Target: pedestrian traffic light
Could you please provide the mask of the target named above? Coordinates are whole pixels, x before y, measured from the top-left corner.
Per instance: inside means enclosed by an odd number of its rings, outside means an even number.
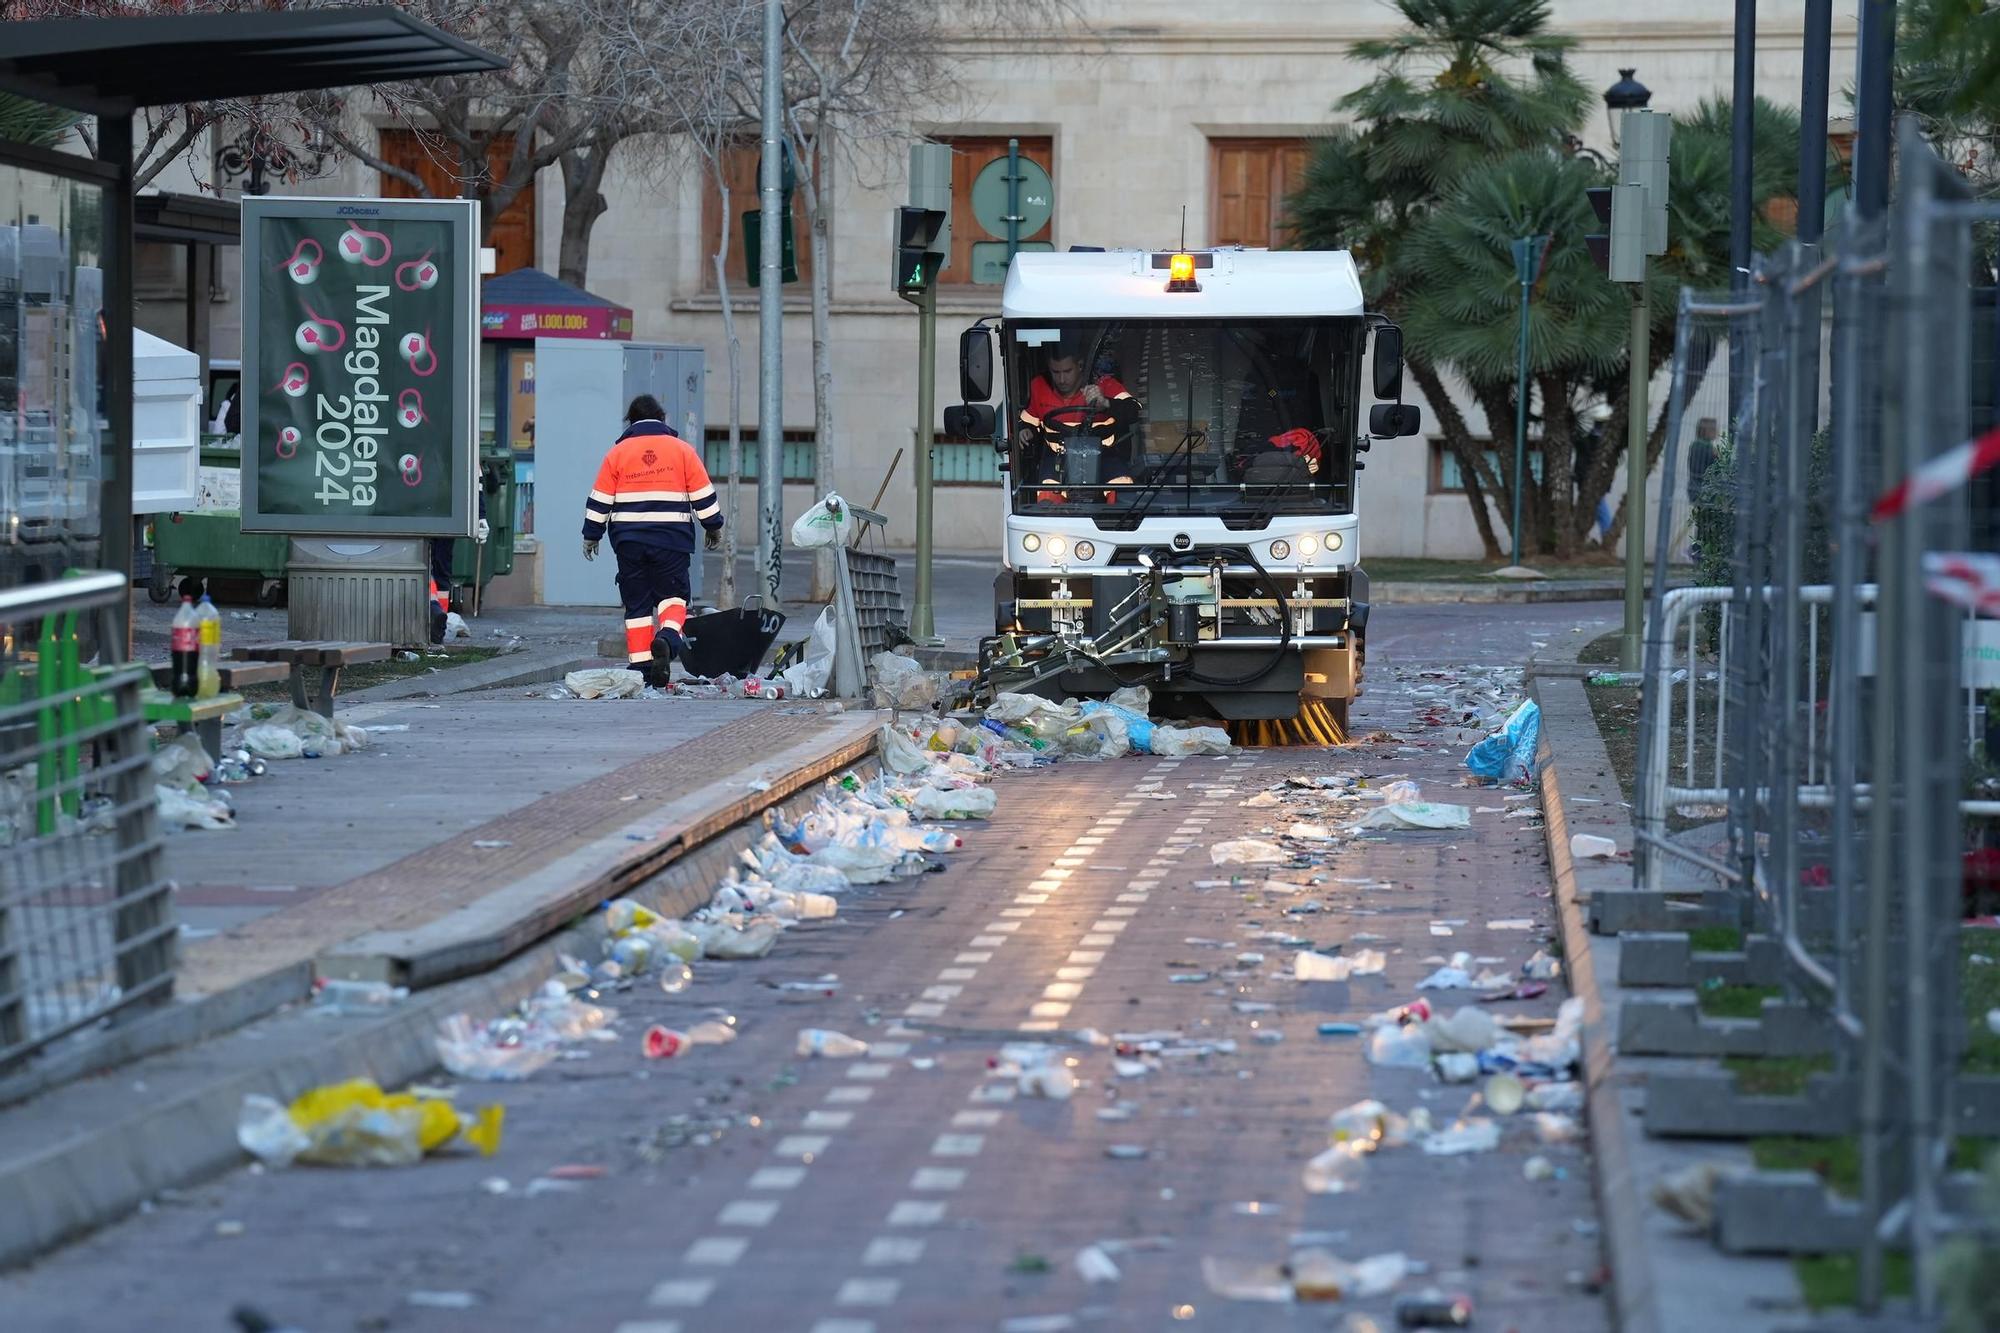
[[[947,215],[944,210],[905,206],[897,209],[897,244],[891,289],[898,295],[907,297],[920,296],[932,288],[945,257],[940,248],[941,234]]]

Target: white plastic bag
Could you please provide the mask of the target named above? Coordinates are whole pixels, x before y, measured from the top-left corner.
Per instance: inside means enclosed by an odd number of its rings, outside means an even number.
[[[1158,725],[1153,730],[1151,744],[1153,754],[1168,758],[1184,758],[1199,755],[1223,755],[1231,753],[1233,748],[1226,731],[1216,727],[1177,727]]]
[[[445,635],[447,639],[470,639],[472,635],[467,624],[461,615],[456,612],[447,612]]]
[[[1248,865],[1283,864],[1291,860],[1290,854],[1279,845],[1256,839],[1241,839],[1218,842],[1210,847],[1211,861],[1217,865]]]
[[[829,604],[817,618],[807,640],[802,659],[779,673],[797,698],[817,698],[824,694],[831,676],[836,639],[833,605]]]
[[[1402,801],[1382,806],[1351,826],[1354,830],[1384,828],[1391,829],[1462,829],[1470,826],[1471,812],[1468,806],[1417,801]]]
[[[198,784],[192,791],[163,785],[155,785],[159,817],[163,824],[171,828],[197,828],[213,830],[232,829],[236,827],[232,814],[228,807],[207,797]]]
[[[791,530],[792,544],[799,548],[813,548],[845,544],[853,529],[853,520],[847,505],[836,492],[829,492],[825,497],[805,511],[795,522]]]
[[[199,738],[192,734],[183,733],[157,750],[151,758],[156,783],[164,787],[184,789],[200,784],[214,769],[214,759],[207,752]]]
[[[997,808],[997,794],[987,787],[945,790],[927,786],[918,792],[912,803],[912,814],[921,819],[957,820],[990,818]]]
[[[908,709],[925,709],[936,703],[939,695],[937,679],[912,658],[893,653],[877,653],[871,661],[873,704],[879,708]]]
[[[266,1166],[288,1167],[299,1154],[311,1147],[311,1140],[292,1118],[287,1108],[269,1097],[248,1093],[240,1110],[236,1136],[240,1146]]]
[[[885,724],[878,730],[878,748],[883,766],[890,771],[899,774],[910,774],[928,769],[930,762],[929,753],[919,747],[913,739],[895,727]]]
[[[639,671],[621,668],[593,668],[570,672],[564,679],[564,685],[580,699],[637,697],[644,687],[644,678]]]

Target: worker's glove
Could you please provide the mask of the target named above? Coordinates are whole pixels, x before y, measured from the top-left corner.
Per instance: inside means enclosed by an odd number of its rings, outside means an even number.
[[[594,539],[585,539],[583,546],[583,554],[586,561],[594,561],[599,547],[599,541]]]
[[[706,550],[711,552],[720,550],[722,545],[722,534],[720,529],[713,529],[706,532],[704,545]]]
[[[478,544],[486,544],[489,540],[491,528],[488,520],[478,519],[475,531],[475,539]]]

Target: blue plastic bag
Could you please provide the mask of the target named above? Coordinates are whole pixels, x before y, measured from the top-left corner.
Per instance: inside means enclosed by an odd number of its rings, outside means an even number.
[[[1509,783],[1525,781],[1534,776],[1535,756],[1539,735],[1539,707],[1530,699],[1519,706],[1501,729],[1484,738],[1471,748],[1464,765],[1477,777]]]
[[[1148,717],[1117,705],[1093,700],[1082,702],[1081,711],[1086,717],[1101,712],[1110,712],[1124,721],[1127,727],[1127,735],[1134,752],[1151,754],[1154,724]]]

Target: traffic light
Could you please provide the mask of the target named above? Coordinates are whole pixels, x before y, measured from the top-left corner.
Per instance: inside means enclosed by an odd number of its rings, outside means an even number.
[[[944,262],[941,235],[947,216],[944,210],[905,206],[897,209],[897,242],[891,288],[897,295],[908,297],[920,296],[931,289]]]
[[[1586,235],[1586,246],[1593,259],[1612,281],[1630,283],[1644,281],[1646,249],[1646,192],[1643,186],[1634,184],[1589,188],[1586,194],[1603,231]]]
[[[1667,114],[1643,110],[1625,110],[1621,123],[1621,154],[1616,185],[1587,189],[1586,194],[1603,230],[1585,237],[1593,261],[1615,282],[1644,282],[1646,257],[1666,253],[1668,234],[1668,179],[1673,122]]]

